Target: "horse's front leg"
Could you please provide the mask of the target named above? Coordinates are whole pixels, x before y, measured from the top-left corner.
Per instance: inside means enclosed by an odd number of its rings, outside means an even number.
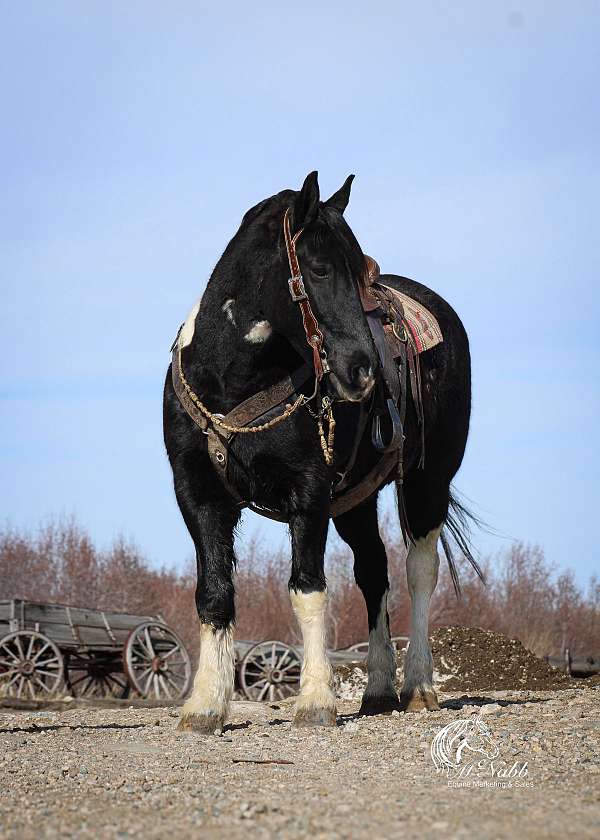
[[[196,606],[200,622],[200,655],[192,693],[183,706],[179,730],[209,734],[223,727],[234,688],[234,670],[235,656],[233,644],[232,628],[235,616],[232,574],[235,562],[233,546],[233,530],[239,517],[239,511],[224,494],[220,486],[213,484],[214,496],[209,502],[205,491],[199,499],[198,480],[194,477],[189,483],[186,477],[176,473],[175,483],[177,499],[189,531],[195,543],[197,562]]]
[[[336,721],[336,706],[333,688],[333,672],[327,656],[325,619],[327,595],[324,571],[324,555],[328,524],[327,507],[325,503],[315,514],[299,514],[292,517],[290,523],[292,542],[292,572],[289,583],[291,602],[301,630],[304,650],[300,682],[300,692],[296,701],[294,724],[298,726],[334,726]]]

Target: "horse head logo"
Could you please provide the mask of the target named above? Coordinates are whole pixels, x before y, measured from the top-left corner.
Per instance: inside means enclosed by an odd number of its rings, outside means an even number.
[[[481,713],[473,718],[457,720],[443,727],[434,738],[431,745],[431,756],[438,773],[445,770],[448,775],[458,770],[478,754],[484,758],[491,760],[499,755],[499,749],[493,740],[487,724],[482,720]]]

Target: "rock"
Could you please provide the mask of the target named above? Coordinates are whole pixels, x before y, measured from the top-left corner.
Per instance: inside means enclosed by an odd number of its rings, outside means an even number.
[[[496,713],[501,712],[503,707],[496,703],[489,704],[485,704],[479,708],[482,715],[487,715]]]

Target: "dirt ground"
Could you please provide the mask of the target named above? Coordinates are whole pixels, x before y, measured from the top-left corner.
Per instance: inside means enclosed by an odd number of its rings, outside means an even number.
[[[600,837],[600,687],[539,692],[513,691],[442,694],[443,708],[440,712],[359,718],[357,701],[341,701],[336,729],[299,730],[291,728],[291,702],[270,705],[244,702],[234,702],[230,723],[221,735],[205,736],[177,733],[178,708],[69,708],[59,711],[19,711],[0,708],[0,835],[4,838],[190,838],[194,837],[369,838],[503,838]],[[475,720],[479,712],[499,753],[492,776],[487,762],[477,766],[473,777],[456,780],[436,771],[430,752],[432,740],[442,727],[458,719]],[[516,764],[527,771],[518,778],[500,776]]]
[[[448,627],[436,630],[431,637],[432,653],[440,681],[448,691],[478,691],[492,688],[546,690],[566,688],[573,685],[573,680],[527,650],[519,640],[479,628],[465,627]]]
[[[527,650],[519,640],[475,627],[446,627],[435,630],[430,639],[434,666],[433,682],[437,689],[449,692],[476,692],[496,690],[555,690],[572,688],[582,685],[581,681],[568,676]],[[366,663],[336,666],[337,695],[346,700],[359,700],[367,683]],[[397,684],[402,685],[405,651],[399,651],[397,658]],[[587,686],[600,684],[600,674],[586,679]]]

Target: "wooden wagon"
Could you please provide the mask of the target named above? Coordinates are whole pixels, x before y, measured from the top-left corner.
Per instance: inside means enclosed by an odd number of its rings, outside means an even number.
[[[23,698],[48,697],[64,692],[81,697],[126,697],[132,695],[149,699],[170,701],[181,699],[188,693],[191,683],[191,665],[189,656],[182,641],[160,616],[135,615],[22,600],[0,601],[0,695]]]

